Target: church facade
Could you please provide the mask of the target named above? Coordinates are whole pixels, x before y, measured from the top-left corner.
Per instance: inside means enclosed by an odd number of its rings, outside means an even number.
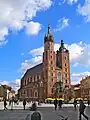
[[[44,37],[44,50],[43,54],[42,63],[39,64],[27,70],[25,74],[24,75],[21,80],[20,89],[18,90],[19,98],[19,99],[36,100],[40,99],[45,100],[47,98],[52,97],[56,97],[58,94],[58,97],[63,97],[60,91],[60,95],[58,90],[57,92],[57,87],[60,80],[62,82],[62,86],[64,89],[65,90],[69,88],[70,88],[71,84],[70,77],[70,67],[69,54],[69,50],[66,49],[64,45],[64,41],[62,39],[61,41],[59,51],[58,49],[55,53],[54,48],[54,38],[50,31],[50,26],[48,26],[48,30]]]

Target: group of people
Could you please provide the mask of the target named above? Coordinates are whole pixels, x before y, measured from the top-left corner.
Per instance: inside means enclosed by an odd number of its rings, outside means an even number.
[[[85,109],[86,107],[83,101],[81,100],[80,99],[79,112],[79,120],[81,120],[81,116],[83,116],[87,119],[85,120],[89,120],[89,118],[85,113]],[[62,106],[62,100],[57,101],[57,99],[54,100],[55,110],[57,109],[57,105],[58,105],[60,109]],[[74,100],[74,106],[76,112],[77,104],[77,100]],[[90,101],[88,104],[89,106]]]
[[[59,105],[59,110],[62,106],[62,100],[57,101],[57,99],[54,100],[55,110],[56,110]]]
[[[79,120],[81,120],[81,116],[83,115],[86,119],[87,120],[89,120],[89,118],[85,113],[85,109],[86,107],[83,101],[81,100],[80,99],[79,112]],[[58,106],[60,110],[61,107],[62,109],[62,104],[63,104],[62,100],[59,100],[58,102],[57,97],[54,101],[55,110],[56,110]],[[37,108],[35,101],[32,105],[31,110],[36,110]],[[74,100],[74,106],[76,112],[77,109],[77,100]],[[23,107],[25,111],[26,102],[25,98],[23,101]],[[6,107],[7,105],[6,99],[4,101],[4,110],[8,108]],[[88,104],[89,106],[90,101]],[[12,100],[11,103],[13,102]]]
[[[16,100],[12,98],[12,99],[9,100],[9,106],[11,106],[11,110],[13,110],[13,102],[15,106],[15,104],[18,104],[18,100]],[[9,109],[7,107],[7,101],[8,100],[4,99],[4,110],[5,110]]]

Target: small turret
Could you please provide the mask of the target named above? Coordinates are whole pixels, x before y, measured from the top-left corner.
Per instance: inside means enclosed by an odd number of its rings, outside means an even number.
[[[61,40],[59,51],[62,52],[67,52],[69,51],[65,48],[64,43],[64,42],[65,41]]]

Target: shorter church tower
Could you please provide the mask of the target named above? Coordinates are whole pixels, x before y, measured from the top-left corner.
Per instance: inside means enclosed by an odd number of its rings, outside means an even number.
[[[66,90],[66,88],[70,88],[71,83],[70,78],[70,65],[69,54],[69,50],[66,49],[64,45],[64,41],[62,40],[61,39],[60,47],[56,54],[56,65],[60,68],[62,69],[62,78],[63,86]]]

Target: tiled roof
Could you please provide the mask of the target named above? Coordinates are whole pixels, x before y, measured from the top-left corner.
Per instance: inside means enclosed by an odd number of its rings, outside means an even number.
[[[43,63],[41,63],[27,70],[25,74],[29,75],[33,75],[42,71],[43,69]]]

